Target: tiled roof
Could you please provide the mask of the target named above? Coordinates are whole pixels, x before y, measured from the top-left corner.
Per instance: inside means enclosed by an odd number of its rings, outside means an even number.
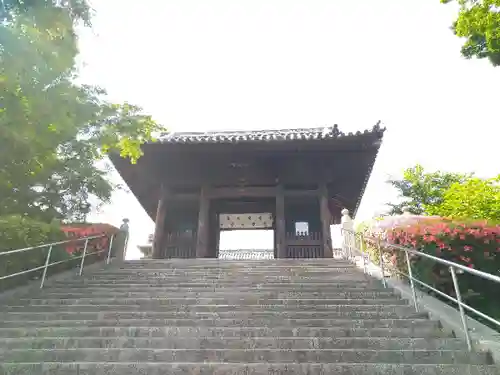
[[[184,143],[188,144],[201,143],[227,143],[250,142],[270,142],[283,141],[306,140],[314,140],[333,139],[343,137],[357,136],[364,134],[377,134],[381,137],[386,128],[380,128],[380,121],[370,130],[366,130],[363,132],[349,133],[345,134],[339,130],[337,125],[317,128],[286,129],[276,130],[240,131],[186,132],[174,132],[164,134],[158,138],[160,143]]]

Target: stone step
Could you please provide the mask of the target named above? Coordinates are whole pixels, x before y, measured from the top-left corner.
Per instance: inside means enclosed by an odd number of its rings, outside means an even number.
[[[337,291],[325,291],[321,292],[309,291],[265,291],[261,290],[245,291],[222,291],[218,290],[212,291],[196,291],[170,292],[157,291],[143,292],[109,291],[104,290],[91,292],[83,291],[81,292],[68,290],[58,292],[48,289],[41,293],[33,295],[33,297],[52,298],[71,298],[76,299],[88,297],[101,298],[129,298],[152,297],[162,297],[167,298],[184,297],[188,298],[193,297],[246,297],[244,296],[259,298],[265,297],[272,298],[294,299],[301,298],[322,298],[335,299],[346,298],[351,299],[355,298],[366,299],[372,298],[373,299],[385,298],[398,296],[393,290],[383,290],[374,292],[358,291],[351,291],[347,292]]]
[[[264,363],[244,364],[210,363],[199,364],[186,363],[182,364],[156,363],[147,362],[143,363],[128,362],[114,363],[96,363],[76,362],[74,363],[34,363],[4,364],[0,364],[0,373],[7,375],[67,375],[71,374],[90,375],[172,375],[187,374],[210,375],[258,375],[263,374],[286,375],[297,375],[301,374],[316,375],[334,374],[349,375],[454,375],[462,374],[475,375],[499,375],[499,371],[495,366],[450,364],[441,365],[429,364],[390,364],[386,363],[376,364],[355,363],[301,364],[290,363],[282,364],[268,364]]]
[[[260,280],[247,280],[235,277],[234,279],[216,278],[209,279],[203,278],[187,278],[183,277],[175,278],[171,277],[149,276],[150,277],[142,276],[141,277],[127,278],[114,277],[112,278],[90,278],[74,279],[66,283],[63,281],[55,281],[50,285],[102,285],[103,283],[126,284],[145,284],[149,285],[158,283],[167,285],[172,284],[189,286],[224,285],[231,286],[235,285],[246,286],[264,285],[275,286],[308,285],[315,286],[338,285],[342,287],[357,286],[374,286],[381,287],[382,283],[377,280],[349,279],[333,278],[327,279],[315,278],[296,280],[274,280],[270,281]]]
[[[139,325],[118,327],[110,326],[96,326],[92,327],[82,326],[65,327],[61,326],[47,327],[26,327],[22,326],[15,328],[0,328],[0,337],[8,338],[25,337],[90,337],[94,336],[107,337],[137,337],[148,338],[201,337],[245,338],[258,337],[277,337],[332,338],[350,338],[354,337],[371,338],[406,338],[410,337],[417,338],[451,338],[451,334],[444,333],[436,324],[428,325],[419,325],[404,327],[394,327],[388,326],[379,328],[333,327],[282,327],[278,326],[272,327],[263,326],[241,327],[184,327],[160,325],[156,326],[143,326]]]
[[[216,279],[210,280],[181,279],[177,280],[173,279],[140,279],[136,278],[128,280],[108,279],[97,280],[89,279],[69,281],[55,281],[50,285],[59,286],[66,286],[74,288],[101,286],[104,284],[110,284],[114,287],[143,286],[166,286],[170,285],[191,287],[196,286],[213,286],[217,285],[238,286],[256,286],[267,285],[280,287],[284,285],[289,286],[293,284],[312,286],[326,286],[342,288],[348,287],[352,288],[373,287],[382,287],[382,282],[361,280],[360,281],[344,280],[335,279],[325,280],[286,280],[265,281],[261,280],[248,281],[243,279],[235,280]]]
[[[239,264],[256,263],[265,265],[279,263],[296,263],[300,264],[305,263],[315,264],[328,263],[348,263],[347,259],[318,258],[292,259],[290,258],[266,259],[234,260],[228,261],[215,258],[203,258],[187,259],[173,258],[171,259],[132,259],[121,262],[121,264],[142,264],[153,263],[157,264],[164,263],[164,264],[173,263],[199,264],[214,263],[222,263],[226,262],[234,264]]]
[[[272,321],[276,319],[345,319],[349,318],[356,319],[424,319],[428,317],[428,313],[416,312],[410,307],[402,306],[391,309],[374,311],[373,310],[363,311],[352,309],[345,309],[334,311],[273,311],[269,310],[265,311],[250,311],[246,310],[230,311],[200,311],[192,310],[184,311],[180,310],[162,311],[115,311],[117,310],[107,311],[79,312],[80,311],[64,312],[59,311],[45,312],[34,311],[30,312],[10,312],[0,313],[0,320],[5,321],[9,321],[60,320],[100,320],[123,319],[233,319],[268,319]]]
[[[122,268],[132,268],[161,267],[179,269],[187,268],[192,269],[211,269],[215,268],[224,269],[244,269],[283,268],[314,269],[318,268],[353,267],[353,263],[346,261],[327,259],[303,259],[297,260],[293,259],[283,260],[245,260],[241,261],[235,260],[222,260],[205,258],[202,260],[188,259],[184,260],[180,259],[160,260],[150,260],[142,262],[134,261],[126,261],[119,264],[117,263],[113,265],[113,269]]]
[[[331,265],[325,264],[306,267],[290,264],[267,266],[252,265],[244,266],[236,265],[238,266],[210,264],[197,266],[181,265],[176,265],[148,264],[150,265],[135,266],[127,265],[118,267],[116,266],[92,269],[92,273],[99,274],[106,274],[106,270],[112,273],[123,273],[124,271],[137,272],[145,271],[158,272],[165,272],[175,274],[188,274],[192,273],[199,274],[225,274],[229,275],[239,273],[244,275],[259,274],[265,274],[264,271],[269,270],[269,274],[280,274],[284,275],[289,274],[299,275],[308,273],[315,274],[325,274],[332,270],[334,272],[338,270],[342,272],[349,270],[351,274],[364,275],[363,271],[353,264],[347,264]]]
[[[229,375],[292,374],[324,375],[328,372],[357,375],[460,374],[458,373],[497,375],[493,367],[480,366],[491,362],[490,356],[484,353],[469,354],[464,343],[441,330],[439,322],[429,320],[427,313],[418,313],[393,290],[384,288],[379,281],[363,274],[350,263],[329,259],[307,260],[222,261],[211,259],[191,260],[147,260],[117,263],[97,271],[85,270],[84,276],[65,281],[51,280],[41,292],[33,291],[19,299],[11,299],[0,308],[0,374],[58,375],[165,374]]]
[[[29,362],[33,363],[54,362],[77,362],[81,361],[98,363],[107,362],[138,362],[201,363],[207,362],[240,363],[391,363],[398,364],[402,363],[429,364],[490,364],[491,361],[486,353],[471,353],[465,350],[379,350],[357,349],[301,349],[255,349],[251,350],[231,349],[177,349],[144,349],[140,348],[132,349],[126,348],[114,349],[90,348],[80,349],[13,349],[6,351],[0,351],[0,363]]]
[[[43,293],[61,293],[73,291],[76,293],[83,293],[92,294],[96,292],[102,293],[106,292],[111,293],[115,292],[120,293],[158,293],[181,292],[185,291],[190,292],[275,292],[281,292],[292,293],[296,292],[339,293],[375,293],[388,291],[382,287],[378,288],[368,287],[355,287],[335,288],[327,285],[323,286],[300,286],[288,287],[284,286],[280,287],[271,287],[264,284],[260,287],[216,286],[192,286],[194,287],[169,285],[161,286],[141,286],[137,287],[131,286],[128,288],[115,288],[112,284],[82,288],[74,288],[64,286],[47,288]]]
[[[251,260],[224,260],[211,258],[185,259],[174,258],[170,259],[157,259],[153,260],[149,259],[135,260],[128,260],[120,263],[116,262],[113,264],[113,268],[158,266],[178,268],[187,267],[193,268],[214,267],[244,268],[253,267],[261,268],[270,267],[304,267],[308,268],[340,266],[349,266],[353,264],[350,261],[338,259],[313,258],[293,259],[273,259]]]
[[[265,275],[264,271],[268,270],[267,275],[277,274],[278,275],[292,275],[315,274],[328,274],[330,270],[350,270],[352,275],[366,275],[355,266],[351,264],[333,266],[329,265],[318,265],[311,267],[303,267],[291,265],[273,266],[266,267],[258,266],[227,266],[221,267],[210,265],[196,267],[190,266],[180,266],[158,265],[133,266],[128,266],[118,267],[114,266],[107,268],[93,269],[92,274],[106,274],[106,270],[110,273],[123,273],[124,271],[139,272],[146,270],[151,270],[151,272],[165,272],[173,274],[200,274],[205,275],[226,274],[224,275],[241,274],[247,276],[252,274]]]
[[[257,272],[250,272],[244,271],[231,273],[222,271],[214,272],[209,271],[199,272],[173,272],[166,270],[114,270],[107,273],[100,273],[93,271],[88,271],[84,277],[87,279],[93,279],[138,278],[147,278],[152,277],[163,278],[182,279],[189,280],[192,278],[204,279],[205,278],[218,278],[223,277],[230,280],[240,277],[245,277],[249,280],[268,277],[268,279],[275,280],[279,277],[290,279],[296,278],[305,279],[337,278],[343,280],[366,280],[366,276],[356,270],[351,270],[346,268],[341,270],[313,272],[293,272],[275,271],[265,272],[261,271]]]
[[[138,274],[156,274],[176,276],[184,276],[188,277],[192,275],[201,277],[206,276],[214,276],[223,275],[228,276],[242,275],[247,277],[258,276],[282,276],[286,277],[307,276],[317,276],[326,275],[330,276],[359,277],[365,275],[359,269],[354,266],[330,267],[314,267],[310,268],[298,267],[244,267],[213,268],[209,267],[191,268],[192,267],[183,268],[176,268],[148,266],[149,267],[137,267],[115,268],[106,269],[96,270],[92,270],[90,274],[95,275],[115,275]]]
[[[177,269],[157,268],[145,273],[143,268],[134,268],[120,269],[114,268],[102,270],[94,270],[86,275],[101,277],[109,275],[116,275],[124,277],[129,274],[149,274],[153,275],[159,273],[167,275],[167,277],[193,277],[197,278],[214,277],[222,277],[233,278],[239,276],[249,279],[261,277],[265,279],[274,279],[315,278],[323,277],[330,278],[339,278],[354,279],[358,278],[367,279],[370,277],[354,268],[341,267],[342,270],[347,269],[351,270],[352,272],[331,273],[329,267],[324,268],[304,269],[286,269],[282,268],[278,269],[241,269],[233,268],[225,270],[197,269]]]
[[[139,319],[112,319],[106,320],[102,319],[96,320],[71,320],[67,319],[61,320],[7,320],[5,319],[0,321],[0,328],[37,327],[55,327],[59,326],[70,327],[85,325],[89,327],[117,327],[138,326],[161,327],[165,326],[202,327],[250,327],[254,326],[285,327],[336,327],[359,328],[375,328],[394,327],[401,328],[421,326],[439,328],[439,323],[425,319],[403,319],[397,318],[393,319],[387,318],[361,319],[346,318],[342,319],[338,318],[330,319],[289,319],[278,317],[271,318],[253,318],[249,319],[241,318],[229,318],[223,319],[219,318],[205,319],[149,319],[145,318]]]
[[[280,337],[253,337],[249,338],[229,337],[146,337],[78,337],[68,336],[63,337],[13,338],[3,338],[0,342],[0,350],[17,349],[56,349],[79,348],[140,348],[163,349],[277,349],[288,349],[293,350],[308,349],[359,349],[382,350],[467,350],[466,346],[462,340],[447,338],[435,339],[425,338],[387,338],[383,337],[375,338],[358,337],[342,338]]]
[[[198,285],[202,286],[209,285],[245,285],[249,286],[258,285],[268,285],[272,286],[289,285],[336,285],[345,286],[370,285],[383,286],[379,280],[372,280],[348,278],[343,277],[331,278],[314,277],[291,280],[290,279],[272,280],[246,279],[236,276],[230,278],[218,277],[209,278],[197,277],[174,277],[158,275],[142,275],[140,276],[131,276],[127,277],[123,276],[105,277],[89,277],[75,278],[70,281],[64,282],[66,280],[58,281],[53,281],[51,285],[85,285],[109,283],[124,284],[132,283],[141,284],[147,284],[162,283],[160,284]]]
[[[90,288],[103,287],[107,287],[132,286],[137,285],[138,287],[187,288],[223,288],[227,289],[236,288],[243,288],[252,289],[256,288],[277,289],[324,289],[328,288],[351,289],[356,289],[365,288],[369,290],[381,290],[385,289],[382,283],[374,282],[370,283],[360,282],[350,282],[340,283],[335,281],[329,282],[307,282],[303,283],[297,282],[290,283],[290,282],[271,283],[261,282],[250,283],[242,281],[226,282],[193,282],[189,280],[175,281],[168,281],[161,279],[153,280],[153,279],[141,281],[134,280],[126,281],[119,281],[111,280],[102,280],[98,282],[77,282],[69,283],[59,282],[51,284],[49,288],[59,288],[64,287],[68,288],[86,287]]]
[[[338,280],[342,282],[376,282],[377,280],[371,280],[362,274],[342,273],[334,274],[327,272],[315,274],[303,274],[297,275],[293,274],[273,273],[266,273],[255,275],[249,275],[245,272],[232,274],[220,273],[201,273],[171,274],[163,272],[125,272],[117,274],[92,274],[86,275],[85,280],[104,280],[117,279],[117,280],[158,278],[172,280],[182,280],[186,281],[195,280],[208,281],[219,280],[225,280],[229,282],[242,280],[250,282],[252,281],[269,282],[278,282],[283,281],[287,282],[318,281],[316,282]]]
[[[221,262],[189,262],[174,262],[164,263],[152,262],[141,264],[125,263],[113,265],[110,269],[113,270],[134,269],[138,270],[143,269],[155,269],[178,270],[183,271],[187,270],[200,271],[238,271],[242,270],[249,271],[261,271],[266,269],[273,270],[296,270],[309,271],[313,272],[318,270],[346,268],[355,269],[356,267],[351,263],[321,263],[311,264],[296,262],[285,263],[287,262],[264,264],[250,261],[237,263],[225,261]],[[100,269],[95,272],[104,272],[106,269]]]
[[[121,270],[142,270],[146,269],[176,271],[207,271],[211,272],[216,271],[229,271],[233,272],[238,271],[251,271],[260,272],[267,269],[274,271],[310,271],[308,272],[323,271],[329,269],[343,269],[341,268],[357,269],[352,263],[339,263],[335,264],[331,263],[320,263],[312,265],[303,264],[299,262],[289,263],[280,263],[264,265],[250,262],[244,263],[223,262],[215,263],[210,261],[205,263],[158,263],[152,262],[145,264],[130,264],[125,263],[121,265],[114,265],[108,269],[112,271]],[[104,272],[107,270],[103,268],[95,271],[97,272]]]
[[[146,270],[150,270],[153,272],[166,272],[176,274],[224,274],[230,275],[239,273],[245,275],[257,274],[264,275],[266,270],[269,271],[268,275],[275,274],[282,274],[280,275],[293,274],[297,275],[306,274],[328,274],[330,270],[351,270],[351,274],[363,275],[363,272],[358,271],[357,267],[351,264],[339,265],[334,266],[330,265],[318,265],[310,267],[304,267],[291,265],[271,266],[266,267],[260,266],[219,266],[210,264],[203,266],[161,265],[152,265],[134,266],[127,265],[127,266],[96,269],[91,272],[97,274],[106,274],[106,270],[110,273],[123,273],[124,271],[139,272]]]
[[[359,273],[354,270],[351,272],[340,272],[336,273],[330,272],[252,272],[243,271],[239,272],[210,272],[206,271],[202,272],[198,271],[186,272],[173,272],[166,270],[159,270],[146,272],[141,270],[122,270],[120,271],[114,270],[107,273],[89,272],[84,278],[95,279],[103,278],[107,279],[114,278],[127,278],[136,277],[140,278],[153,277],[159,277],[175,279],[212,279],[225,278],[229,280],[236,279],[240,277],[246,280],[257,280],[257,279],[274,281],[275,280],[315,280],[327,279],[354,280],[363,280],[368,281],[369,277],[363,273]]]
[[[398,297],[361,299],[345,298],[338,299],[322,298],[280,299],[253,296],[247,297],[242,297],[239,295],[231,298],[219,297],[204,297],[198,298],[174,297],[165,298],[151,297],[129,298],[125,297],[121,298],[100,298],[96,297],[68,298],[32,298],[28,299],[24,298],[12,300],[11,305],[34,306],[73,306],[90,305],[94,306],[109,305],[116,305],[139,306],[143,307],[152,306],[176,306],[183,305],[187,306],[215,304],[226,305],[238,305],[243,306],[259,304],[260,305],[285,306],[303,306],[304,308],[317,307],[325,307],[341,305],[408,305],[408,302]]]
[[[249,274],[245,272],[229,274],[225,273],[197,273],[173,274],[161,271],[159,272],[143,272],[127,271],[125,270],[120,273],[111,273],[103,274],[89,273],[82,277],[76,277],[71,281],[76,281],[87,280],[91,281],[110,280],[146,280],[150,279],[184,281],[188,282],[192,280],[204,281],[225,280],[229,282],[242,280],[249,282],[253,281],[270,282],[278,282],[282,281],[289,282],[314,281],[318,282],[339,280],[341,282],[378,282],[378,279],[368,279],[365,275],[351,272],[341,273],[337,273],[325,272],[313,274],[284,274],[279,272],[275,273]]]
[[[158,259],[152,260],[150,259],[141,261],[135,260],[131,260],[113,264],[113,268],[147,267],[152,266],[178,268],[208,268],[212,267],[227,268],[256,268],[289,267],[307,268],[345,266],[352,266],[352,263],[346,260],[312,258],[296,259],[274,259],[252,260],[223,260],[211,258],[187,259],[177,259],[166,259],[162,260]]]
[[[157,285],[155,284],[167,285],[171,284],[176,285],[184,285],[188,286],[197,285],[204,286],[209,285],[246,286],[267,285],[272,286],[289,285],[316,285],[320,286],[333,285],[337,285],[340,287],[372,286],[381,287],[382,283],[378,280],[349,279],[341,278],[332,278],[328,279],[322,278],[315,278],[291,280],[273,280],[269,281],[263,280],[253,280],[240,278],[236,277],[233,279],[218,277],[220,278],[198,278],[147,276],[142,276],[138,277],[113,277],[107,278],[103,277],[83,278],[76,278],[66,283],[63,281],[52,281],[51,285],[69,285],[73,286],[84,285],[101,285],[107,283],[111,283],[121,285],[132,284],[136,284]]]
[[[220,269],[211,269],[209,268],[197,270],[185,269],[186,270],[160,268],[138,268],[112,269],[107,272],[99,271],[93,271],[89,275],[98,276],[107,276],[111,277],[128,275],[133,276],[145,276],[149,275],[154,276],[191,277],[213,276],[224,275],[228,277],[240,275],[249,277],[268,276],[298,276],[321,277],[322,275],[347,277],[361,277],[363,274],[353,267],[348,267],[316,269],[313,271],[305,269],[274,268],[252,269],[232,269],[228,270]]]
[[[54,292],[58,292],[72,290],[79,293],[83,291],[89,291],[90,293],[96,291],[112,291],[116,290],[117,292],[132,291],[140,292],[147,291],[156,291],[177,292],[181,291],[206,292],[216,291],[229,292],[235,291],[250,292],[255,291],[278,292],[307,292],[311,291],[326,292],[379,292],[388,291],[384,287],[376,285],[341,285],[329,284],[299,285],[289,284],[289,286],[283,285],[274,286],[264,284],[256,285],[232,284],[212,284],[214,285],[189,284],[185,283],[181,284],[172,283],[128,284],[116,285],[109,282],[107,283],[88,285],[52,285],[43,291]]]
[[[201,313],[212,312],[216,313],[227,312],[240,312],[250,313],[254,312],[258,313],[267,312],[288,313],[307,312],[307,311],[324,314],[339,312],[350,312],[354,311],[373,312],[393,312],[406,314],[414,311],[414,308],[406,305],[398,304],[386,304],[372,305],[368,304],[360,305],[332,305],[324,306],[312,304],[307,306],[303,305],[290,306],[290,305],[232,305],[215,304],[205,305],[197,304],[189,305],[185,304],[181,305],[152,305],[151,302],[148,306],[138,305],[116,305],[111,304],[91,305],[57,305],[27,306],[6,306],[0,307],[0,314],[5,313],[63,313],[67,312],[80,313],[96,313],[108,311],[115,312],[123,311],[126,312],[136,312],[140,311],[155,312],[186,312]]]

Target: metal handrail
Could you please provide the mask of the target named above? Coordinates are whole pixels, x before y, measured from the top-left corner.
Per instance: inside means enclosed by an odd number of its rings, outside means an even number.
[[[369,262],[368,254],[365,254],[361,245],[361,249],[357,249],[356,242],[357,237],[362,243],[366,239],[375,241],[379,255],[379,267],[381,271],[383,287],[387,287],[385,275],[382,247],[393,249],[404,252],[408,270],[408,274],[395,269],[396,273],[409,279],[412,293],[413,304],[417,312],[419,310],[415,284],[418,284],[457,304],[467,344],[469,350],[473,349],[465,312],[467,310],[500,327],[500,322],[492,317],[477,310],[463,302],[456,271],[459,270],[500,284],[500,277],[495,275],[474,269],[412,249],[384,241],[379,237],[366,237],[362,234],[342,227],[341,231],[345,240],[342,247],[343,257],[354,261],[353,252],[360,254],[363,260],[363,268],[365,273],[367,273],[367,262]],[[451,276],[455,292],[456,298],[449,295],[414,277],[411,266],[410,255],[418,256],[432,260],[442,265],[447,266]]]
[[[47,248],[48,246],[48,250],[44,265],[36,267],[0,277],[0,281],[43,269],[42,280],[41,278],[40,288],[43,288],[47,274],[47,269],[53,266],[78,259],[81,259],[79,270],[79,275],[82,276],[85,261],[85,257],[102,253],[102,252],[107,251],[106,264],[110,263],[112,247],[115,234],[111,234],[108,248],[92,252],[87,254],[88,245],[89,241],[96,239],[109,237],[109,234],[103,234],[94,236],[76,238],[67,240],[18,249],[4,252],[0,252],[0,256],[8,255],[40,249]],[[54,262],[50,262],[50,259],[52,252],[54,246],[78,242],[80,241],[85,241],[82,255],[73,257],[63,260]]]
[[[82,237],[66,240],[45,244],[35,246],[12,250],[4,252],[0,252],[0,256],[16,253],[33,250],[33,249],[44,248],[50,246],[55,246],[67,243],[70,243],[82,240],[89,240],[106,237],[108,235],[104,234],[102,235],[92,236],[86,237]]]

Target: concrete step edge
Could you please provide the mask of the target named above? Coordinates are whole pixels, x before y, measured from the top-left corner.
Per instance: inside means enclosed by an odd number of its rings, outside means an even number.
[[[340,308],[372,308],[376,309],[383,308],[400,308],[405,307],[414,308],[406,304],[341,304],[335,305],[331,304],[327,305],[316,304],[306,305],[292,305],[288,304],[278,305],[249,305],[251,304],[243,305],[217,304],[209,305],[194,304],[190,305],[182,305],[183,308],[204,308],[208,309],[227,308],[251,308],[247,311],[252,311],[251,309],[255,308],[268,309],[293,307],[302,309],[306,306],[327,311],[331,308],[333,309]],[[77,305],[69,305],[73,307],[86,308],[94,307],[97,308],[109,307],[122,308],[129,308],[134,306],[139,307],[143,307],[143,305],[137,304],[134,305],[130,304],[118,305],[120,304],[114,304],[88,305],[81,304]],[[5,307],[9,309],[14,308],[27,308],[31,306],[27,305],[5,305]],[[158,305],[157,307],[162,309],[170,305]],[[47,307],[47,305],[36,306],[37,309],[42,308],[39,306]],[[175,304],[170,306],[174,308],[179,308]],[[0,308],[0,312],[7,312],[1,308]],[[62,306],[60,305],[53,305],[58,307]],[[30,307],[35,308],[35,305]],[[68,305],[62,305],[67,307]]]
[[[450,342],[457,342],[466,345],[462,339],[452,337],[440,338],[441,337],[433,338],[412,337],[404,338],[398,338],[382,336],[362,337],[321,337],[299,336],[287,336],[271,337],[265,336],[249,337],[242,338],[234,336],[205,336],[201,337],[185,336],[151,337],[141,337],[119,336],[115,337],[103,336],[41,336],[39,337],[11,337],[3,338],[2,341],[20,341],[47,340],[111,340],[116,341],[134,339],[140,339],[158,341],[181,340],[191,341],[210,340],[216,339],[234,341],[309,341],[313,340],[321,342],[329,342],[338,340],[349,341],[366,341],[370,342],[374,340],[384,340],[402,342],[400,341]]]
[[[12,349],[5,355],[0,354],[3,363],[13,363],[27,359],[31,356],[42,362],[55,360],[53,358],[59,356],[60,361],[86,361],[91,362],[116,361],[117,358],[134,358],[137,362],[146,360],[154,362],[150,357],[154,354],[156,361],[197,361],[202,364],[209,358],[213,358],[217,361],[223,360],[229,363],[254,362],[270,362],[309,363],[313,361],[317,363],[336,363],[341,361],[355,363],[375,363],[386,362],[399,363],[404,362],[409,363],[438,364],[442,363],[485,364],[491,364],[488,353],[481,352],[473,353],[463,350],[396,349],[389,350],[381,349],[256,349],[249,350],[243,349],[136,349],[121,348],[111,349],[95,348],[75,349]]]
[[[149,310],[146,308],[138,309],[133,311],[127,310],[130,306],[116,306],[110,305],[114,310],[101,310],[96,306],[95,311],[73,311],[69,310],[63,311],[41,311],[37,308],[32,311],[16,310],[0,310],[0,314],[10,314],[14,315],[23,314],[37,314],[60,313],[64,314],[105,313],[141,313],[145,314],[150,313],[182,313],[184,314],[191,313],[203,315],[207,314],[232,313],[238,313],[243,315],[252,314],[265,314],[278,313],[282,314],[295,313],[299,314],[332,313],[332,314],[346,312],[373,313],[382,313],[398,311],[413,312],[418,314],[412,306],[406,305],[392,305],[387,306],[375,305],[365,305],[341,306],[319,309],[311,305],[311,311],[303,307],[287,310],[285,305],[283,309],[274,309],[271,307],[265,306],[259,309],[255,308],[246,310],[231,307],[227,305],[226,310],[218,311],[216,309],[221,309],[225,306],[215,306],[204,309],[197,306],[179,307],[175,309],[169,309],[161,308]],[[75,305],[80,308],[85,307],[82,305]],[[125,310],[121,310],[117,307],[123,307]],[[420,312],[422,315],[426,312]]]
[[[385,296],[399,295],[394,291],[361,291],[332,291],[296,290],[285,290],[281,291],[271,290],[243,290],[225,291],[218,289],[220,290],[178,290],[174,291],[164,290],[150,290],[142,292],[137,291],[129,292],[121,292],[114,290],[100,290],[101,294],[111,293],[116,295],[131,294],[144,294],[156,292],[174,293],[174,295],[180,296],[189,293],[204,293],[207,295],[240,295],[243,293],[250,295],[256,295],[263,294],[272,296],[277,295],[292,294],[296,293],[326,295],[354,295],[362,297],[363,295],[376,296],[378,295]],[[85,291],[87,295],[92,295],[94,291],[86,290],[78,293],[71,289],[67,291],[57,291],[45,290],[37,296],[42,296],[64,294],[85,295]]]
[[[362,375],[385,375],[389,374],[408,375],[453,375],[461,374],[478,375],[499,375],[498,367],[493,365],[475,364],[443,364],[381,363],[357,363],[353,362],[321,363],[281,363],[277,362],[271,363],[240,363],[208,362],[204,363],[182,362],[92,362],[76,361],[71,363],[47,362],[42,364],[35,362],[17,362],[13,368],[11,364],[0,364],[0,370],[4,369],[4,375],[21,374],[22,368],[28,368],[28,372],[22,372],[24,374],[62,375],[75,374],[82,370],[91,375],[110,375],[110,369],[114,369],[119,374],[152,374],[156,375],[177,374],[181,371],[209,374],[240,374],[244,373],[261,374],[273,373],[294,375],[299,374],[315,374],[322,375],[326,373],[337,374]]]
[[[330,352],[334,353],[351,352],[376,352],[389,353],[400,352],[411,353],[420,352],[418,353],[431,352],[458,353],[468,353],[467,349],[422,349],[376,349],[362,348],[318,349],[314,348],[308,349],[299,349],[257,348],[250,351],[253,352],[308,352],[312,353],[317,352]],[[188,348],[173,349],[143,348],[106,348],[110,351],[127,351],[134,352],[138,350],[144,351],[161,352],[198,352],[202,351],[232,352],[237,351],[246,352],[249,350],[243,349],[234,349],[230,348],[212,349]],[[101,352],[103,348],[78,348],[56,349],[35,349],[29,348],[27,349],[10,349],[14,352],[76,352],[80,351],[89,352],[93,351],[97,352]],[[480,355],[488,353],[479,351],[477,352],[470,352],[469,354],[473,355],[478,354]]]

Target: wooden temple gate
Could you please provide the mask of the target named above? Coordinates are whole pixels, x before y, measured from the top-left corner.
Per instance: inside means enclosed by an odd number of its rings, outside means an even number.
[[[278,130],[239,132],[176,133],[164,135],[158,143],[144,145],[144,155],[135,166],[116,156],[111,159],[122,176],[156,224],[153,245],[153,258],[218,258],[220,231],[232,230],[268,229],[274,231],[274,258],[332,258],[332,246],[330,225],[340,222],[340,210],[347,208],[355,213],[374,163],[384,131],[377,124],[372,130],[346,135],[340,132],[336,126],[329,128]],[[301,230],[299,223],[306,225]]]
[[[155,238],[153,244],[153,258],[173,258],[218,257],[220,232],[224,230],[242,230],[265,229],[274,230],[275,246],[275,258],[319,258],[332,256],[330,228],[332,221],[325,189],[305,190],[290,190],[279,185],[275,187],[216,188],[204,187],[200,194],[173,193],[164,190],[157,214]],[[296,222],[307,222],[308,230],[303,233],[297,231],[295,226]],[[176,213],[169,216],[169,212]]]

